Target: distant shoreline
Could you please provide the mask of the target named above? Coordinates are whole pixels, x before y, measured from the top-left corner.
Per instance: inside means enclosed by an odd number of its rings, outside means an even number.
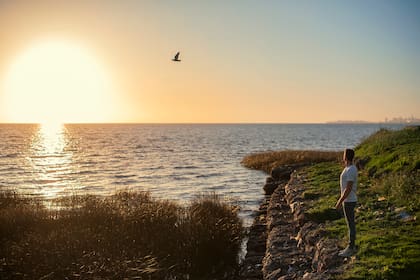
[[[377,122],[351,121],[335,121],[333,122],[327,122],[324,124],[371,124],[388,125],[420,125],[420,122]]]
[[[330,121],[328,122],[311,123],[307,123],[279,122],[254,122],[256,123],[248,122],[230,122],[222,123],[224,122],[216,123],[210,123],[205,122],[201,123],[197,122],[198,123],[192,122],[169,123],[137,122],[114,122],[92,123],[62,123],[62,125],[333,125],[337,124],[344,125],[348,124],[373,125],[420,125],[420,121],[416,122],[380,122],[358,121]],[[42,125],[42,123],[20,123],[4,122],[0,122],[0,125]]]

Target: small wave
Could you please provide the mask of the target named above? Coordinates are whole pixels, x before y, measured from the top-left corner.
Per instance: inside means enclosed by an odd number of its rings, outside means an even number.
[[[11,154],[1,155],[0,157],[3,158],[14,158],[18,157],[19,153],[9,153]]]
[[[138,183],[138,181],[136,180],[126,180],[122,181],[114,181],[113,184],[118,185],[129,185]]]
[[[186,176],[171,176],[171,180],[172,179],[176,181],[180,181],[186,180],[190,179]]]
[[[139,178],[140,179],[144,181],[158,181],[165,177],[166,176],[150,174],[148,175],[140,175]]]
[[[164,169],[164,166],[160,165],[161,166],[147,166],[140,169],[140,171],[156,171]]]
[[[240,180],[236,178],[232,178],[234,179],[228,179],[224,181],[224,182],[228,184],[231,183],[236,183],[240,182]]]
[[[6,168],[0,169],[0,172],[7,172],[21,170],[23,169],[13,166],[12,167],[8,167]]]
[[[133,174],[129,175],[115,175],[113,176],[118,179],[129,178],[137,176],[135,175],[131,175]]]
[[[107,163],[108,162],[103,160],[97,161],[90,160],[86,161],[81,161],[80,164],[86,166],[90,166],[94,165]]]
[[[103,187],[93,185],[91,186],[84,186],[78,189],[84,192],[95,191],[96,191],[102,188]]]
[[[223,175],[222,173],[219,173],[215,172],[217,173],[212,173],[204,174],[196,175],[196,178],[204,178],[215,177]]]
[[[50,154],[46,155],[38,155],[30,156],[31,159],[38,159],[53,158],[61,158],[65,156],[66,155],[59,155]]]
[[[91,170],[82,170],[84,171],[79,171],[70,173],[70,175],[87,175],[99,173],[97,171]]]
[[[174,169],[197,169],[200,167],[192,165],[188,165],[186,166],[175,166]]]
[[[120,162],[121,159],[126,159],[128,158],[126,154],[126,151],[125,154],[119,155],[121,154],[114,155],[112,160],[109,161],[111,162]]]
[[[54,179],[46,179],[42,180],[38,180],[32,181],[36,184],[50,184],[58,182],[58,180]]]
[[[146,149],[150,147],[149,145],[137,145],[136,144],[135,149]]]
[[[89,155],[91,157],[100,157],[104,155],[99,153],[98,153],[94,153]]]

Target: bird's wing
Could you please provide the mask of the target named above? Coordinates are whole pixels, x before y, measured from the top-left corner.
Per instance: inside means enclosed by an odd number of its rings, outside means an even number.
[[[180,54],[180,52],[177,52],[174,58],[176,60],[178,60],[178,58]]]

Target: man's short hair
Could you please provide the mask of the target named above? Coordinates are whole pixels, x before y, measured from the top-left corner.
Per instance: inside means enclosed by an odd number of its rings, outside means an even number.
[[[353,149],[345,149],[344,155],[345,153],[345,159],[350,160],[348,161],[352,161],[354,158],[355,153]]]

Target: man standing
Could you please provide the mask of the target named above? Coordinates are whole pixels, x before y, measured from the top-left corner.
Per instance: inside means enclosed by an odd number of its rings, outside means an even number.
[[[357,201],[356,191],[357,189],[357,169],[355,165],[353,165],[354,154],[354,150],[350,149],[346,149],[344,152],[343,159],[345,166],[340,176],[340,181],[341,195],[339,199],[336,204],[336,209],[339,210],[342,206],[344,213],[349,232],[349,242],[347,247],[343,250],[339,252],[339,256],[344,257],[348,257],[356,253],[355,241],[356,237],[356,232],[355,217],[354,212]]]

